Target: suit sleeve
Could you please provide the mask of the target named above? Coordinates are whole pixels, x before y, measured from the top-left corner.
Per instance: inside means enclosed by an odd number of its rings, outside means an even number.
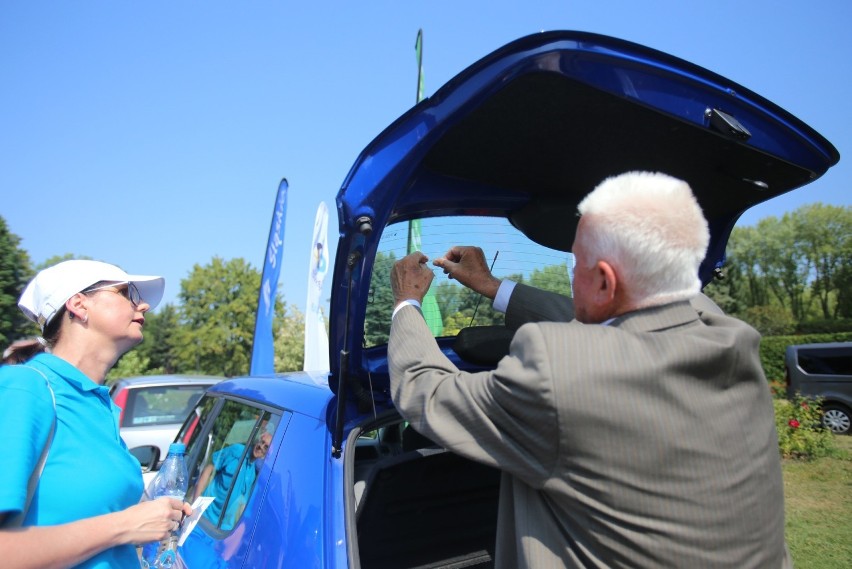
[[[553,377],[538,326],[527,326],[515,335],[510,352],[492,372],[467,373],[461,371],[440,351],[419,311],[413,307],[405,307],[393,318],[388,353],[392,397],[401,414],[419,432],[458,454],[509,472],[534,487],[541,487],[550,475],[557,461],[559,442],[558,416],[553,404]]]
[[[506,309],[506,326],[515,331],[526,323],[544,321],[566,322],[574,319],[574,308],[573,299],[565,295],[547,291],[519,283],[515,286]]]

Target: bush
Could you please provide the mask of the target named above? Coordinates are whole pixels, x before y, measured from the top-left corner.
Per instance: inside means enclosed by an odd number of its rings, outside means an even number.
[[[822,414],[820,410],[821,399],[803,397],[798,394],[791,399],[774,399],[776,427],[779,441],[779,449],[782,457],[796,459],[812,459],[826,456],[835,451],[835,443],[832,432],[822,426]]]
[[[747,308],[743,315],[743,319],[756,329],[763,335],[771,336],[791,334],[796,329],[796,322],[789,310],[778,306],[755,306]]]
[[[796,329],[796,333],[805,335],[810,334],[825,334],[849,332],[852,328],[852,319],[835,318],[837,319],[817,319],[800,322]]]

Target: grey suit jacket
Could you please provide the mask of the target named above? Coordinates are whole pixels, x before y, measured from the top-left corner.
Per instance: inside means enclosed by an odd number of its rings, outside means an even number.
[[[686,301],[629,313],[608,326],[545,322],[523,325],[514,336],[510,352],[494,371],[471,374],[459,371],[439,350],[417,308],[401,308],[392,322],[389,351],[392,397],[403,416],[420,432],[457,453],[503,470],[497,544],[497,567],[789,567],[784,542],[783,488],[771,397],[757,357],[759,334],[744,323],[710,311],[698,312]]]

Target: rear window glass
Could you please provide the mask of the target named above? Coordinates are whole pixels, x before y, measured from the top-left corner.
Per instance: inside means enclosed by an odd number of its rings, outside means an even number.
[[[182,423],[201,397],[206,389],[206,385],[176,385],[174,386],[156,386],[135,388],[131,390],[126,403],[121,426],[126,427],[153,426],[167,424]]]
[[[390,273],[393,262],[418,249],[430,258],[429,266],[435,274],[428,297],[424,299],[423,312],[434,337],[454,336],[465,327],[503,324],[505,315],[493,310],[491,300],[480,296],[443,274],[442,270],[430,264],[433,259],[444,256],[451,247],[458,245],[474,245],[482,248],[493,274],[498,278],[505,278],[570,296],[573,271],[573,255],[536,244],[511,225],[506,218],[477,216],[453,216],[421,219],[394,224],[387,227],[382,235],[374,264],[365,322],[365,343],[367,347],[386,344],[388,340],[393,304],[392,292],[390,286]]]

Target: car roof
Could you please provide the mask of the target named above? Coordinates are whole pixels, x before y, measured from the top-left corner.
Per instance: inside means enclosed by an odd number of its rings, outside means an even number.
[[[325,421],[328,404],[333,395],[327,384],[327,373],[307,372],[292,372],[281,374],[261,376],[237,377],[222,381],[208,389],[209,394],[227,394],[264,404],[304,414]]]
[[[710,226],[711,243],[699,275],[705,285],[723,264],[727,239],[739,216],[751,206],[814,181],[839,160],[839,153],[826,139],[798,118],[747,88],[692,63],[637,44],[602,35],[572,31],[554,31],[517,39],[473,64],[387,127],[359,155],[336,197],[340,235],[333,274],[329,344],[332,374],[337,376],[342,364],[366,381],[371,372],[362,336],[373,260],[383,230],[389,223],[425,216],[480,214],[504,216],[535,242],[568,252],[573,238],[577,203],[604,178],[632,170],[662,171],[690,182]]]
[[[158,375],[128,377],[117,380],[114,384],[114,389],[120,387],[124,388],[131,387],[169,385],[187,385],[191,384],[208,385],[212,385],[221,381],[226,378],[220,376],[198,375],[174,374]]]

